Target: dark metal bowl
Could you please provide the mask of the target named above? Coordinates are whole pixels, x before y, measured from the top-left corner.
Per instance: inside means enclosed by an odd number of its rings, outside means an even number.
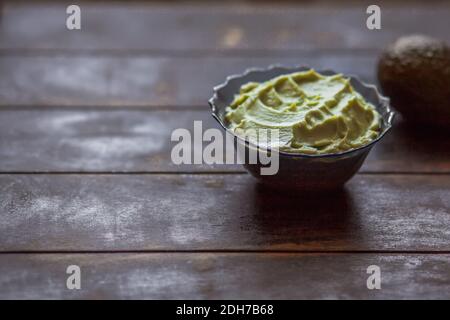
[[[271,186],[299,190],[312,191],[336,188],[341,186],[347,181],[358,171],[372,147],[382,139],[392,126],[395,113],[390,109],[389,99],[379,93],[376,86],[364,83],[354,76],[345,76],[350,78],[351,84],[365,99],[373,104],[381,116],[381,133],[376,139],[365,145],[358,148],[335,154],[311,155],[279,152],[279,172],[274,175],[260,175],[261,164],[243,164],[246,169],[261,182]],[[226,125],[224,119],[226,106],[230,105],[242,85],[251,81],[263,82],[283,74],[309,70],[309,67],[293,67],[271,66],[266,69],[248,69],[243,74],[229,76],[224,83],[214,87],[214,95],[209,101],[213,116],[225,130],[235,136],[237,143],[245,144],[245,149],[253,148],[260,149],[255,145],[234,134]],[[332,75],[337,73],[330,70],[317,71],[325,75]]]

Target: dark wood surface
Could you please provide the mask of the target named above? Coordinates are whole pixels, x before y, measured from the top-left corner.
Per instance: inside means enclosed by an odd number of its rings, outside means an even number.
[[[193,121],[202,120],[204,130],[211,128],[220,128],[219,124],[211,117],[208,105],[201,110],[170,110],[144,111],[140,109],[128,110],[105,110],[101,108],[85,110],[59,110],[54,108],[42,110],[5,109],[1,111],[0,124],[0,166],[3,172],[121,172],[125,173],[150,172],[245,172],[241,165],[174,165],[170,157],[172,147],[178,142],[171,142],[171,132],[178,127],[193,130]],[[397,121],[396,127],[383,139],[383,142],[375,146],[361,170],[364,173],[394,172],[399,173],[450,173],[450,140],[447,133],[424,128],[412,127],[401,121]]]
[[[37,299],[44,297],[48,298],[83,299],[132,299],[138,297],[148,299],[234,299],[238,297],[244,299],[409,299],[419,298],[440,299],[450,297],[450,281],[448,276],[449,254],[318,254],[292,253],[113,253],[101,254],[0,254],[0,271],[2,275],[0,298]],[[367,274],[365,269],[370,265],[378,265],[383,271],[384,281],[380,290],[367,290],[366,285]],[[82,270],[81,290],[67,290],[65,286],[67,265],[78,264]]]
[[[358,175],[342,190],[315,196],[283,193],[257,185],[249,174],[193,174],[189,175],[173,174],[128,175],[100,174],[93,175],[59,174],[19,175],[0,175],[2,187],[0,214],[0,251],[47,251],[182,250],[202,250],[347,251],[389,250],[396,251],[450,251],[450,198],[448,194],[450,183],[447,175]]]
[[[341,50],[355,49],[360,50],[377,49],[405,33],[427,33],[449,40],[448,21],[450,9],[446,3],[424,3],[415,2],[409,7],[404,4],[384,4],[382,10],[384,31],[372,32],[365,27],[367,4],[341,4],[333,1],[318,3],[312,2],[297,6],[293,4],[257,4],[253,3],[243,4],[214,3],[206,5],[201,3],[193,4],[113,4],[107,5],[95,4],[83,5],[83,32],[60,32],[62,18],[59,12],[65,12],[65,4],[33,5],[5,5],[2,33],[3,39],[0,48],[11,50],[21,49],[51,51],[67,50],[72,51],[121,51],[126,55],[130,52],[150,51],[177,54],[186,51],[203,54],[210,51],[235,50],[252,52],[257,51],[267,55],[274,51],[299,50],[316,51],[324,49]]]
[[[73,56],[48,54],[35,56],[28,54],[12,54],[2,58],[0,62],[3,76],[0,80],[0,86],[5,89],[0,92],[0,104],[7,107],[18,106],[41,106],[104,107],[108,106],[121,107],[138,106],[152,108],[193,108],[208,109],[207,102],[212,94],[212,87],[223,82],[228,75],[242,72],[249,67],[264,67],[276,63],[288,65],[310,65],[316,68],[325,68],[347,73],[355,73],[366,81],[374,81],[374,73],[376,53],[363,54],[357,57],[339,54],[318,55],[301,53],[289,58],[280,54],[269,57],[182,57],[149,56],[142,54],[135,56],[88,55],[82,54]],[[195,74],[195,80],[191,79]]]
[[[392,132],[374,148],[360,171],[342,190],[320,194],[289,194],[261,187],[238,165],[175,166],[170,160],[170,134],[174,128],[192,128],[194,120],[202,120],[205,127],[219,127],[210,116],[207,101],[214,87],[228,75],[241,72],[248,67],[279,63],[289,65],[305,64],[357,75],[366,81],[376,83],[375,68],[380,49],[402,34],[420,32],[449,40],[450,5],[436,2],[407,4],[402,2],[382,5],[383,30],[370,31],[365,28],[365,7],[357,2],[345,3],[260,4],[150,3],[82,3],[82,31],[67,31],[64,25],[65,7],[57,3],[25,3],[5,2],[1,12],[0,40],[0,298],[192,298],[368,298],[450,298],[450,133],[423,127],[412,127],[398,119]],[[67,265],[76,264],[82,268],[82,290],[72,292],[65,287]],[[366,289],[366,267],[375,264],[382,268],[382,290]]]

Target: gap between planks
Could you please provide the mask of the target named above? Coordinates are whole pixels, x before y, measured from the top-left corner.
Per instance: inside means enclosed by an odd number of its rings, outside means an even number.
[[[200,50],[184,49],[177,50],[153,49],[42,49],[38,48],[32,49],[18,48],[12,49],[0,49],[0,57],[96,57],[150,57],[159,58],[163,57],[176,58],[202,58],[206,57],[219,58],[250,58],[254,57],[261,58],[277,56],[282,57],[290,57],[294,58],[301,54],[304,56],[323,56],[332,55],[355,56],[373,55],[381,51],[377,48],[357,48],[353,49],[343,48],[331,48],[321,49],[317,48],[277,49],[204,49]]]
[[[0,251],[0,255],[31,254],[61,254],[65,255],[74,254],[152,254],[287,254],[310,255],[320,254],[337,255],[366,254],[408,254],[439,255],[446,255],[450,254],[450,250],[397,250],[324,250],[270,250],[264,249],[260,250],[234,249],[221,249],[177,250],[173,250],[167,249],[169,250],[36,250]]]
[[[74,105],[61,106],[57,105],[25,105],[19,104],[0,106],[0,112],[23,111],[35,111],[58,112],[114,112],[118,111],[143,112],[170,111],[205,111],[210,112],[211,110],[206,100],[204,105],[170,105],[164,106],[142,105],[125,105],[121,106],[109,105],[82,105],[78,106]],[[211,97],[213,91],[211,89]]]
[[[123,171],[29,171],[0,171],[0,175],[240,175],[249,174],[245,171],[197,171],[199,172],[191,171],[133,171],[129,172]],[[375,172],[375,171],[366,172],[362,171],[355,174],[360,175],[410,175],[414,176],[429,175],[435,176],[444,175],[449,175],[450,172],[412,172],[379,171]]]

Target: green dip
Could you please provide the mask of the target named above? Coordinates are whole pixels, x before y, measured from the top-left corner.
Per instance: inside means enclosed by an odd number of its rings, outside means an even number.
[[[377,137],[380,130],[380,117],[374,106],[367,102],[351,85],[349,80],[340,74],[329,76],[324,76],[312,70],[283,75],[262,83],[251,82],[243,85],[231,105],[227,107],[225,117],[228,126],[238,135],[245,137],[253,142],[258,143],[258,129],[279,129],[278,141],[271,141],[271,146],[285,152],[307,154],[326,154],[342,152],[365,145]]]

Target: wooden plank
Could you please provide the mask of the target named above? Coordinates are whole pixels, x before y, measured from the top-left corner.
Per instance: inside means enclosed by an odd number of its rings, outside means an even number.
[[[374,147],[364,164],[361,170],[363,172],[386,172],[388,171],[400,173],[416,172],[431,173],[450,173],[450,145],[449,132],[428,127],[410,125],[399,117],[390,133],[383,138],[383,140]]]
[[[173,254],[64,254],[0,255],[0,299],[150,299],[446,299],[450,298],[450,255],[393,254],[261,254],[171,253]],[[81,267],[81,290],[67,290],[66,285],[66,267],[74,264]],[[381,269],[381,290],[367,290],[366,283],[368,275],[366,271],[369,265],[378,265]]]
[[[373,31],[366,28],[366,6],[356,2],[338,5],[334,2],[308,5],[285,4],[276,6],[258,3],[210,4],[206,6],[191,4],[151,4],[147,3],[123,4],[93,4],[85,3],[81,4],[82,27],[81,31],[67,31],[65,24],[65,4],[18,4],[6,1],[3,12],[0,48],[12,50],[117,50],[121,51],[138,50],[192,51],[196,52],[213,51],[270,51],[333,49],[379,49],[399,36],[409,33],[424,33],[450,40],[448,29],[448,17],[450,13],[450,6],[445,3],[383,4],[382,8],[382,29]]]
[[[41,57],[25,56],[0,56],[0,106],[35,105],[60,106],[113,106],[117,107],[138,106],[160,107],[199,106],[207,106],[207,101],[212,95],[212,88],[223,82],[228,75],[239,73],[250,67],[266,67],[275,63],[289,65],[309,65],[316,68],[333,69],[337,72],[356,74],[369,81],[374,81],[374,72],[375,55],[371,54],[357,57],[353,55],[317,55],[303,54],[293,58],[274,56],[267,58],[230,58],[226,57],[216,58],[190,58],[186,57],[176,58],[140,56],[129,57],[93,56],[75,57],[71,56]]]
[[[204,130],[211,127],[220,128],[208,111],[209,107],[205,107],[205,111],[108,111],[26,111],[22,110],[8,111],[0,111],[0,172],[142,172],[174,172],[243,171],[242,165],[174,165],[171,159],[171,150],[178,142],[171,142],[171,133],[178,128],[185,128],[193,132],[194,121],[199,120],[203,122]]]
[[[439,251],[450,251],[450,175],[360,175],[353,178],[344,189],[324,194],[304,194],[288,193],[265,188],[257,184],[253,178],[246,174],[222,175],[60,175],[0,175],[0,251],[7,252],[15,251],[128,250],[238,250],[311,251],[430,250]]]
[[[208,111],[209,107],[205,106],[205,111],[117,111],[106,112],[95,110],[84,111],[30,110],[0,111],[0,172],[166,172],[244,172],[241,165],[174,165],[171,159],[171,149],[178,142],[171,142],[171,134],[177,128],[185,128],[193,132],[193,121],[200,120],[203,124],[203,130],[220,127]],[[422,128],[409,128],[401,121],[371,152],[360,172],[395,172],[450,173],[450,140],[445,138],[445,134]]]

